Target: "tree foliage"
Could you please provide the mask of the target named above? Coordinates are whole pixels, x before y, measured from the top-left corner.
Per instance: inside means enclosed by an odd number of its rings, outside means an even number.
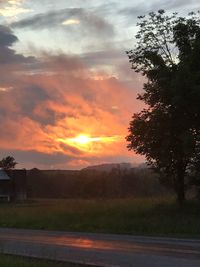
[[[5,170],[7,170],[14,169],[17,163],[13,157],[12,156],[8,156],[4,158],[0,161],[0,168],[1,168]]]
[[[130,61],[134,70],[141,73],[146,77],[146,81],[144,85],[144,92],[137,97],[146,104],[146,108],[139,113],[133,115],[133,119],[130,123],[129,134],[127,137],[128,145],[128,149],[140,154],[145,155],[148,162],[153,167],[161,174],[162,180],[173,186],[177,194],[179,202],[183,202],[186,185],[186,176],[190,175],[195,172],[199,171],[200,159],[200,22],[199,13],[192,12],[186,17],[179,17],[177,13],[167,16],[164,10],[160,10],[157,12],[152,12],[147,16],[139,16],[139,30],[136,36],[137,43],[134,49],[127,52]]]

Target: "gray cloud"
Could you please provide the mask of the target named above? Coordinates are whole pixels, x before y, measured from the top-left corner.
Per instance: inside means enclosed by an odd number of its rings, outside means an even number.
[[[49,99],[49,97],[48,95],[44,89],[36,85],[30,85],[27,87],[23,88],[19,88],[16,90],[15,91],[15,101],[17,105],[20,109],[18,112],[19,113],[22,115],[27,116],[38,121],[39,119],[39,117],[34,115],[34,111],[37,106],[43,104],[41,103]],[[50,122],[53,119],[51,118],[50,120],[50,118],[52,114],[47,114],[46,117],[49,117]],[[44,120],[44,118],[41,119]]]
[[[24,151],[26,150],[1,150],[0,153],[0,159],[9,155],[13,156],[18,163],[20,165],[17,165],[19,168],[27,166],[31,166],[31,168],[35,167],[45,169],[49,169],[52,165],[55,169],[57,165],[62,166],[62,169],[67,169],[70,165],[71,161],[76,160],[76,158],[65,154],[63,153],[57,153],[49,154],[32,150]],[[93,157],[95,156],[90,157],[82,156],[81,159],[85,161],[89,162],[88,165],[93,165],[105,163],[113,163],[132,162],[132,157],[121,155],[116,156],[118,157],[114,156],[104,157],[102,162],[102,157]],[[76,168],[82,168],[81,163],[80,166],[76,166]]]
[[[43,126],[51,125],[55,125],[56,121],[66,117],[66,114],[53,110],[46,105],[47,101],[59,102],[60,104],[63,100],[60,100],[52,94],[48,94],[48,91],[43,87],[38,85],[31,81],[29,83],[31,84],[24,84],[19,81],[16,85],[14,92],[12,90],[4,91],[0,92],[0,121],[4,121],[9,119],[14,120],[19,120],[22,118],[27,117]],[[7,129],[1,130],[0,136],[4,135],[4,136],[8,134]],[[11,135],[15,134],[11,130]],[[37,113],[38,107],[40,107],[39,111]],[[63,98],[60,96],[61,99]]]
[[[12,45],[17,41],[18,41],[18,39],[8,27],[1,25],[0,26],[0,37],[1,35],[0,42],[0,47],[8,47]]]
[[[42,109],[42,115],[41,113],[38,115],[34,114],[29,116],[32,117],[32,119],[38,122],[42,125],[44,126],[49,125],[55,125],[57,121],[58,120],[59,120],[65,117],[67,115],[58,113],[57,112],[47,107]]]
[[[70,156],[62,153],[46,154],[48,153],[39,152],[32,150],[27,151],[21,150],[11,150],[13,151],[5,150],[1,150],[0,154],[0,158],[2,158],[8,155],[12,155],[16,160],[18,163],[22,163],[23,161],[23,164],[30,163],[30,162],[36,165],[45,165],[49,167],[50,165],[67,163],[73,159],[74,158]]]
[[[108,49],[104,50],[98,51],[93,52],[85,53],[81,55],[81,59],[89,66],[108,65],[115,65],[123,60],[127,62],[127,59],[125,53],[126,52],[121,49]]]
[[[25,28],[40,29],[51,28],[61,26],[62,22],[66,20],[74,18],[80,20],[81,23],[80,26],[89,29],[91,34],[92,33],[101,34],[112,35],[114,34],[114,30],[113,26],[106,21],[106,20],[101,17],[99,17],[92,12],[89,12],[82,8],[68,8],[56,11],[52,11],[47,13],[38,14],[30,18],[26,18],[19,21],[11,24],[11,27],[16,28]],[[73,28],[68,25],[67,29],[68,31]]]
[[[0,26],[0,63],[3,64],[10,64],[17,63],[21,64],[26,63],[31,63],[35,62],[34,57],[25,57],[22,55],[16,54],[14,50],[10,48],[14,43],[18,41],[18,39],[11,30],[11,29],[5,26],[1,25]]]
[[[166,0],[162,1],[159,0],[155,1],[143,1],[142,5],[141,3],[134,6],[132,5],[122,9],[118,10],[118,14],[123,15],[130,17],[134,20],[136,19],[138,15],[143,15],[146,13],[159,10],[159,9],[163,9],[167,11],[172,11],[170,10],[176,11],[180,9],[181,8],[187,7],[191,7],[191,11],[192,10],[198,6],[199,6],[199,0],[190,0],[192,1],[184,0],[177,0],[173,1],[169,0]]]
[[[1,64],[17,64],[15,63],[19,64],[23,64],[34,63],[35,60],[34,57],[26,57],[22,55],[16,54],[14,50],[7,47],[0,47],[1,60]],[[1,33],[0,35],[1,37]]]
[[[49,71],[58,71],[59,73],[64,72],[68,72],[80,71],[84,69],[84,67],[80,60],[81,59],[76,56],[71,55],[67,55],[62,53],[55,55],[51,55],[53,54],[43,52],[41,56],[41,60],[38,67],[44,70]]]

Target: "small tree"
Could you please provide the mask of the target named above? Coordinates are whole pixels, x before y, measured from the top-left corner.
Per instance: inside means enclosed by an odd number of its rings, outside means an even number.
[[[138,24],[139,30],[136,36],[138,42],[134,49],[127,52],[130,61],[134,70],[141,73],[146,77],[146,81],[144,85],[144,93],[139,95],[138,99],[144,102],[147,106],[140,113],[134,114],[129,129],[129,134],[126,138],[128,142],[128,149],[140,154],[145,155],[148,162],[153,168],[159,172],[160,176],[163,180],[174,188],[177,195],[178,201],[181,205],[185,197],[186,183],[186,176],[199,168],[200,152],[200,24],[199,13],[190,13],[187,18],[182,17],[178,17],[177,12],[170,16],[166,15],[164,10],[160,10],[156,13],[152,12],[147,16],[141,16]]]
[[[8,156],[4,158],[0,161],[0,168],[5,169],[3,170],[7,170],[14,169],[17,163],[13,157],[9,156]]]

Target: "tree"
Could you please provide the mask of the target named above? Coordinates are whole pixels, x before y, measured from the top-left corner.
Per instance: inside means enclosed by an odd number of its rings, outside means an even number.
[[[179,17],[177,13],[167,16],[164,10],[160,10],[157,12],[152,12],[147,16],[139,16],[139,30],[136,36],[137,43],[134,49],[127,52],[130,61],[134,70],[145,76],[146,80],[144,84],[144,93],[138,95],[138,99],[144,102],[146,106],[141,112],[133,115],[129,128],[129,134],[126,138],[128,142],[128,149],[145,156],[149,165],[151,166],[160,174],[161,180],[174,188],[177,195],[178,202],[182,204],[185,198],[186,184],[186,177],[192,173],[199,171],[200,159],[200,24],[199,13],[192,12],[186,17]]]
[[[17,163],[13,157],[9,156],[6,156],[8,157],[2,159],[0,162],[0,168],[5,169],[3,170],[7,170],[14,169]]]

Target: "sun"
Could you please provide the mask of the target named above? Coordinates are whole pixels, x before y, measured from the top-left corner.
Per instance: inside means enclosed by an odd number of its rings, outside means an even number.
[[[81,134],[73,138],[69,138],[68,141],[69,143],[80,146],[87,146],[94,142],[102,141],[100,140],[103,138],[99,137],[92,137],[88,135],[84,134]]]
[[[58,138],[57,141],[74,147],[79,149],[83,151],[92,152],[97,151],[101,146],[102,148],[104,144],[109,143],[115,142],[120,140],[120,137],[118,136],[91,136],[83,133],[80,134],[74,137],[68,138]]]
[[[80,135],[76,137],[71,139],[72,142],[77,143],[81,145],[85,145],[91,142],[92,140],[90,139],[92,138],[86,135]]]

